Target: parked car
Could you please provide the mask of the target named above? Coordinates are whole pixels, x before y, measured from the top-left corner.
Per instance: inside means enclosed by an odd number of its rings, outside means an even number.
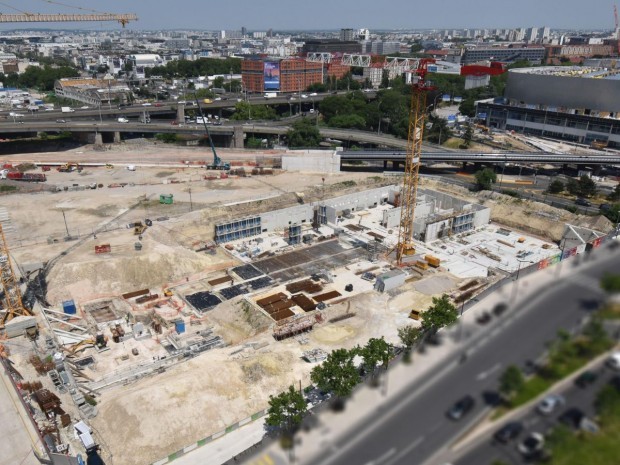
[[[66,120],[64,119],[58,119],[57,118],[56,123],[66,123]]]
[[[495,316],[499,316],[505,312],[508,308],[508,305],[505,303],[499,303],[495,305],[492,311]]]
[[[538,404],[537,409],[538,412],[544,415],[549,415],[553,413],[556,409],[565,404],[565,400],[563,396],[556,394],[549,394]]]
[[[575,429],[580,429],[581,422],[586,416],[584,412],[576,407],[572,407],[567,410],[558,417],[558,421],[566,425]]]
[[[447,411],[447,415],[450,419],[455,420],[459,420],[474,408],[475,402],[474,398],[470,395],[467,395],[460,399]]]
[[[591,384],[595,382],[598,377],[598,374],[592,371],[588,370],[580,374],[575,380],[575,384],[581,388],[585,388]]]
[[[544,437],[541,433],[533,432],[528,434],[518,446],[518,450],[524,457],[529,458],[533,458],[543,453],[544,447],[545,442]]]
[[[497,431],[494,435],[494,437],[497,441],[505,444],[514,439],[520,435],[524,428],[522,423],[518,422],[509,422]]]

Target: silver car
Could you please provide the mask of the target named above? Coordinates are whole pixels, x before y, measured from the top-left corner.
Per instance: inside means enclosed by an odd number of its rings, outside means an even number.
[[[558,408],[565,404],[565,399],[561,395],[555,394],[551,394],[547,396],[538,404],[537,409],[538,412],[544,415],[550,415]]]

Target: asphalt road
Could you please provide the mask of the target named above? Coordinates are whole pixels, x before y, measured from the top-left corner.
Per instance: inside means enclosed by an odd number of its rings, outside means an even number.
[[[518,465],[531,463],[523,458],[517,449],[517,445],[528,433],[535,432],[545,434],[558,425],[558,417],[569,408],[577,407],[586,414],[589,419],[594,419],[596,415],[594,401],[598,392],[617,374],[606,368],[599,366],[594,371],[599,374],[597,380],[590,386],[582,388],[572,384],[566,389],[554,392],[562,395],[567,403],[549,416],[542,416],[532,409],[510,421],[520,421],[524,426],[524,431],[514,440],[507,444],[503,444],[493,441],[491,437],[486,438],[477,446],[455,461],[453,465],[490,465],[496,460],[500,460],[512,465]]]
[[[490,408],[485,402],[484,393],[495,393],[499,377],[507,365],[523,366],[527,360],[536,360],[544,352],[546,343],[554,339],[558,329],[575,329],[603,296],[597,282],[605,271],[619,272],[618,251],[598,250],[597,267],[576,268],[574,275],[552,285],[544,292],[536,296],[524,308],[510,308],[501,318],[506,321],[495,323],[495,329],[490,327],[483,338],[474,342],[480,346],[472,350],[465,361],[455,360],[433,375],[432,379],[414,383],[408,396],[388,404],[371,422],[358,428],[312,463],[319,465],[349,464],[372,465],[400,465],[423,464],[458,438]],[[476,397],[476,407],[458,423],[447,419],[445,413],[449,407],[466,393]],[[575,266],[565,262],[562,266]]]

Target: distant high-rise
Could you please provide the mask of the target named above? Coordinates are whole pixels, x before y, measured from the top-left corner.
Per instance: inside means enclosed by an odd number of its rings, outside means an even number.
[[[359,40],[366,41],[370,40],[370,33],[369,29],[360,29],[358,32],[358,34]]]
[[[352,41],[357,39],[356,35],[357,35],[355,30],[350,28],[344,28],[340,30],[340,40],[343,41]]]
[[[534,42],[537,40],[538,34],[538,28],[534,27],[530,27],[532,28],[528,28],[526,32],[525,39],[528,42]]]
[[[247,36],[247,29],[245,26],[241,28],[241,33],[243,37]]]

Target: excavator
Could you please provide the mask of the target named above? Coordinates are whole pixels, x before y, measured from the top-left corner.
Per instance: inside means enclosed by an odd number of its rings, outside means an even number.
[[[207,170],[230,170],[230,164],[224,161],[218,156],[209,131],[207,123],[207,119],[202,112],[202,108],[200,107],[200,103],[196,96],[196,105],[205,129],[213,155],[213,162],[205,165]]]

